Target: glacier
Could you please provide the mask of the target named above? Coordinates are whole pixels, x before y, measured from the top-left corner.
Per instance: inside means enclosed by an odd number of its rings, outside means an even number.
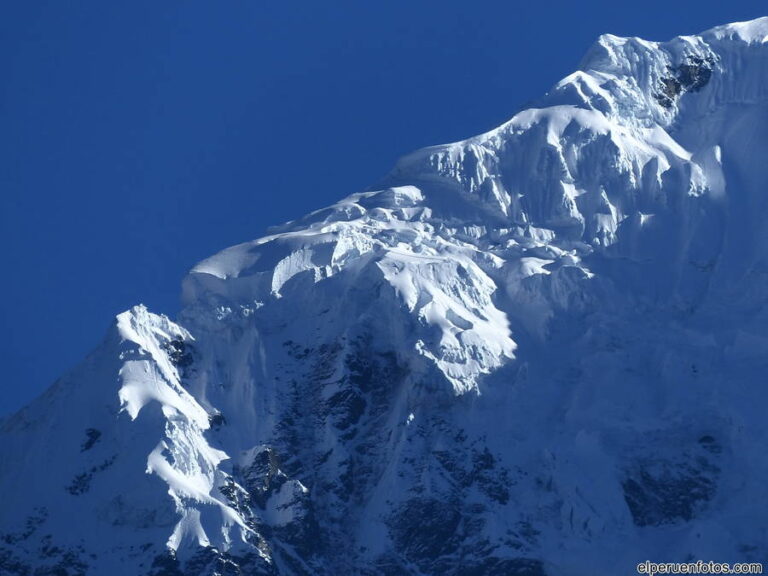
[[[104,341],[83,363],[28,406],[0,422],[0,574],[196,576],[231,575],[481,575],[578,576],[605,572],[634,573],[639,561],[768,562],[768,475],[765,374],[768,367],[768,79],[768,17],[661,42],[604,35],[589,50],[577,70],[497,129],[469,139],[408,154],[375,186],[204,260],[182,282],[182,311],[174,321],[139,305],[117,317]]]

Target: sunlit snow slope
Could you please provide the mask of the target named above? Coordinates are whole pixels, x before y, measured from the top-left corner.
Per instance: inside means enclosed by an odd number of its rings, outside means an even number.
[[[139,306],[118,316],[103,345],[34,403],[0,424],[0,575],[81,575],[558,575],[631,574],[639,561],[768,561],[766,420],[768,353],[768,98],[768,18],[659,43],[605,35],[590,49],[579,69],[501,127],[466,141],[420,150],[400,160],[391,174],[375,187],[198,263],[183,282],[184,309],[176,323]]]

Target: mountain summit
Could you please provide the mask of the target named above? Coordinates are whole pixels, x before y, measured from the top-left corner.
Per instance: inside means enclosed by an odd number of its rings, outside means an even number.
[[[183,310],[175,322],[138,306],[118,316],[101,347],[33,403],[0,424],[0,574],[14,576],[38,574],[155,576],[272,575],[482,575],[571,576],[633,571],[640,561],[766,561],[768,555],[765,373],[768,363],[768,17],[662,43],[606,35],[599,38],[575,72],[499,128],[464,141],[420,150],[403,158],[379,185],[200,262],[183,281]]]

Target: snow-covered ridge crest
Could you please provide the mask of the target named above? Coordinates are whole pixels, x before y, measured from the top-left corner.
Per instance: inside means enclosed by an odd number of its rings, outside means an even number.
[[[166,317],[150,313],[145,306],[139,305],[116,317],[116,330],[121,340],[121,365],[118,376],[121,411],[127,412],[132,420],[140,419],[142,410],[151,406],[154,417],[161,413],[165,431],[146,459],[146,473],[159,477],[168,486],[168,495],[173,499],[179,518],[167,541],[168,549],[183,555],[182,546],[196,550],[200,546],[214,546],[223,550],[245,543],[253,531],[222,496],[218,488],[227,483],[227,477],[220,469],[220,464],[230,458],[225,452],[210,445],[204,434],[210,427],[211,415],[181,384],[183,367],[189,363],[194,340],[186,330]]]
[[[16,463],[12,476],[7,468],[0,481],[9,500],[0,521],[20,517],[31,500],[34,505],[33,522],[48,524],[46,530],[54,532],[58,547],[46,552],[46,564],[62,571],[85,564],[72,561],[84,542],[89,541],[91,573],[137,574],[135,565],[122,565],[141,545],[148,554],[186,558],[196,554],[203,546],[232,551],[248,546],[259,538],[243,517],[234,510],[221,489],[232,482],[222,469],[230,457],[206,437],[217,412],[189,393],[182,384],[183,372],[192,360],[193,339],[189,332],[165,316],[152,314],[141,304],[117,316],[102,346],[83,363],[32,404],[3,423],[0,451],[4,461]],[[0,572],[14,574],[16,567],[23,573],[28,562],[40,562],[40,553],[35,547],[36,528],[28,532],[13,533],[13,525],[2,524],[6,542],[15,543],[12,555],[3,555]],[[13,480],[24,477],[24,484]]]
[[[625,236],[636,235],[655,215],[666,214],[681,194],[723,196],[724,184],[719,143],[679,138],[679,122],[729,105],[746,83],[734,77],[741,61],[768,61],[768,49],[749,40],[764,24],[763,20],[696,36],[682,37],[663,43],[607,35],[600,38],[582,61],[581,70],[561,81],[533,108],[522,111],[498,129],[465,141],[418,151],[402,159],[378,190],[355,195],[275,231],[271,236],[226,250],[196,266],[183,284],[186,305],[256,309],[270,301],[341,274],[381,273],[426,332],[415,340],[416,349],[436,364],[458,392],[477,388],[478,376],[490,372],[512,358],[515,345],[504,314],[494,304],[499,284],[509,293],[518,293],[509,280],[497,284],[493,277],[518,278],[509,268],[547,275],[550,267],[575,267],[586,279],[591,273],[582,261],[596,250],[603,251]],[[444,289],[438,281],[435,295],[418,282],[404,283],[403,278],[425,279],[436,267],[447,266],[444,278],[453,277],[456,264],[470,279],[459,287]],[[765,95],[762,83],[738,97],[762,101]],[[520,256],[540,259],[537,266],[518,266]],[[767,78],[758,70],[749,77]]]
[[[686,189],[691,194],[722,194],[722,169],[717,150],[720,143],[707,138],[690,138],[682,128],[706,127],[734,106],[764,104],[768,98],[768,45],[754,40],[765,28],[766,18],[752,22],[723,27],[695,36],[685,36],[663,43],[605,35],[599,39],[584,58],[579,70],[558,83],[550,93],[497,129],[465,141],[420,150],[400,160],[384,184],[409,184],[468,193],[511,224],[555,230],[560,237],[579,238],[595,248],[615,244],[621,223],[663,210],[670,202],[670,189]]]
[[[702,34],[703,37],[713,37],[719,39],[737,39],[750,44],[754,43],[763,44],[768,42],[768,17],[762,17],[753,20],[728,24],[716,27]]]

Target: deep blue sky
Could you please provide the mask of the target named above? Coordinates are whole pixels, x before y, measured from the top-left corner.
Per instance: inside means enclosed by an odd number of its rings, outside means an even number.
[[[114,315],[138,302],[173,316],[178,310],[179,280],[195,262],[227,246],[261,236],[267,226],[289,220],[366,187],[387,172],[398,156],[422,146],[460,139],[492,128],[574,69],[589,45],[603,32],[661,40],[768,13],[762,2],[703,3],[690,1],[606,1],[400,1],[172,2],[56,2],[5,2],[0,9],[0,235],[2,278],[0,282],[0,416],[28,402],[97,345]]]

